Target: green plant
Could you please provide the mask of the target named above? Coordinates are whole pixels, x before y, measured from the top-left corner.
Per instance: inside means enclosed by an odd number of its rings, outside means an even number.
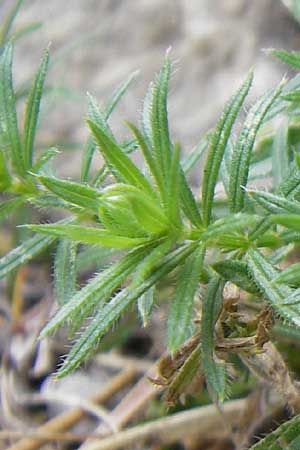
[[[35,144],[39,112],[49,58],[49,50],[45,51],[29,91],[21,130],[16,110],[16,99],[12,78],[13,44],[7,37],[7,25],[2,32],[3,47],[0,57],[0,186],[2,198],[0,217],[2,221],[23,204],[37,210],[41,208],[59,208],[69,213],[61,221],[51,224],[35,224],[25,225],[34,235],[0,259],[0,278],[5,276],[56,242],[54,289],[60,307],[42,331],[41,337],[47,336],[68,320],[73,335],[87,317],[91,317],[56,376],[63,376],[75,369],[101,345],[101,339],[126,311],[136,304],[144,326],[148,324],[161,282],[172,273],[174,285],[166,320],[167,347],[171,355],[161,361],[161,381],[168,386],[166,398],[173,403],[201,365],[212,397],[220,403],[228,394],[227,365],[236,353],[244,364],[242,371],[251,370],[256,376],[266,377],[268,368],[263,366],[259,374],[257,363],[266,343],[276,339],[282,333],[300,336],[299,263],[288,265],[290,253],[298,250],[300,227],[300,198],[299,119],[300,79],[298,75],[290,80],[284,80],[260,98],[246,115],[235,140],[233,130],[254,78],[251,72],[229,100],[214,130],[204,137],[188,156],[182,159],[180,145],[170,137],[168,124],[167,101],[171,62],[168,52],[162,67],[146,94],[140,128],[127,122],[132,137],[118,143],[108,123],[110,115],[137,74],[132,75],[119,86],[103,107],[92,96],[88,96],[89,110],[87,124],[90,134],[83,154],[80,179],[75,181],[54,177],[52,163],[57,153],[57,149],[49,148],[37,154]],[[81,289],[77,288],[76,282],[81,260],[105,260],[113,251],[119,256],[114,263],[102,270]],[[188,182],[188,172],[205,152],[206,156],[199,195],[194,194]],[[272,50],[273,54],[296,69],[300,66],[300,53]],[[141,169],[133,163],[128,154],[136,151],[141,152],[146,166]],[[95,151],[100,151],[104,164],[93,174],[91,166]],[[254,188],[257,180],[269,183],[269,193]],[[216,184],[223,186],[221,198],[215,196]],[[281,389],[291,407],[297,404]],[[201,307],[196,308],[194,299],[201,296]],[[276,130],[271,126],[275,117],[277,121]],[[282,262],[288,266],[281,270]]]

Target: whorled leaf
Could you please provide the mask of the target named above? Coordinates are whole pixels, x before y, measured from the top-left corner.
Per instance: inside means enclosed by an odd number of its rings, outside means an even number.
[[[85,184],[79,183],[72,181],[60,179],[54,177],[50,177],[43,175],[37,175],[36,177],[48,190],[56,195],[60,198],[71,204],[80,206],[80,207],[91,211],[95,213],[98,212],[100,193],[95,189]]]
[[[300,67],[300,52],[296,51],[288,51],[281,49],[269,49],[268,52],[272,55],[279,59],[282,62],[290,66],[294,69],[299,69]],[[299,18],[300,16],[300,7],[299,9]]]
[[[54,265],[54,287],[55,297],[59,305],[62,305],[67,302],[73,297],[76,291],[76,265],[77,247],[77,243],[67,240],[61,240],[58,244],[56,251]]]
[[[98,346],[101,338],[120,317],[124,311],[128,308],[142,295],[176,267],[192,253],[195,248],[195,244],[187,244],[171,252],[167,255],[162,260],[143,283],[133,288],[131,284],[120,292],[101,308],[78,340],[74,345],[59,371],[57,375],[61,377],[72,371],[94,351],[96,346]]]
[[[290,297],[293,293],[292,289],[286,286],[274,283],[274,278],[275,280],[279,272],[270,263],[257,249],[252,248],[248,250],[246,258],[249,270],[249,273],[255,283],[265,298],[270,304],[278,315],[289,322],[299,327],[300,325],[300,304],[296,301],[293,303],[286,304],[286,299]]]
[[[78,225],[60,224],[54,224],[36,225],[24,225],[24,227],[36,232],[46,234],[57,238],[70,239],[79,242],[91,245],[95,245],[119,248],[127,248],[139,245],[147,242],[148,238],[131,238],[114,234],[107,230],[91,227],[87,227]]]
[[[300,263],[294,263],[285,268],[285,269],[278,274],[274,280],[275,283],[284,284],[300,287]]]
[[[38,120],[41,99],[46,75],[49,61],[49,50],[47,49],[44,53],[39,67],[37,71],[33,82],[28,94],[25,112],[23,132],[23,147],[25,168],[28,170],[32,167],[33,157],[34,143]]]
[[[115,142],[110,139],[96,124],[88,120],[87,122],[93,134],[103,156],[109,167],[113,167],[113,172],[116,171],[123,181],[133,185],[151,194],[153,193],[151,185],[149,183],[142,173],[124,153]]]
[[[202,356],[202,364],[206,377],[207,382],[211,390],[213,395],[217,401],[223,401],[225,397],[226,385],[226,373],[225,364],[222,362],[217,360],[215,353],[215,324],[222,307],[222,292],[224,284],[217,275],[216,277],[212,278],[207,287],[204,295],[201,322],[201,334]]]
[[[193,314],[193,305],[198,286],[205,253],[205,249],[202,244],[195,252],[188,257],[178,275],[175,292],[168,311],[167,322],[167,329],[168,349],[173,353],[177,351],[181,344],[188,338],[191,331],[192,318]]]
[[[50,320],[41,333],[41,337],[44,337],[57,329],[64,322],[70,317],[76,315],[80,315],[83,320],[86,316],[100,301],[104,303],[109,299],[112,293],[120,284],[123,280],[135,270],[137,265],[142,261],[155,244],[150,243],[143,246],[139,247],[131,251],[109,267],[103,270],[91,280],[80,290],[76,294],[68,303],[64,304]]]
[[[257,287],[249,275],[247,265],[244,261],[229,259],[227,260],[223,260],[213,263],[212,267],[218,274],[223,280],[231,282],[245,291],[250,293],[257,294],[259,291]]]
[[[280,195],[273,194],[263,191],[247,189],[247,194],[252,198],[260,205],[264,208],[269,212],[274,214],[287,213],[296,214],[300,214],[300,202],[295,200],[291,201]]]
[[[7,254],[0,259],[0,278],[4,277],[13,270],[25,263],[29,261],[40,253],[48,247],[55,241],[56,237],[52,236],[44,236],[39,234],[27,240],[17,247],[16,247]]]
[[[256,137],[267,113],[276,99],[280,96],[283,87],[283,83],[280,83],[275,89],[265,95],[250,109],[233,150],[230,169],[229,190],[229,194],[230,208],[232,212],[237,212],[241,211],[244,205],[244,200],[245,192],[243,187],[246,187],[247,183],[252,152]]]
[[[139,297],[138,302],[138,311],[140,315],[142,322],[143,326],[146,327],[149,323],[155,301],[155,287],[152,286],[152,287]]]
[[[8,43],[0,56],[0,133],[1,139],[3,139],[7,148],[9,157],[10,157],[12,164],[17,174],[22,177],[25,175],[25,165],[20,137],[19,133],[16,110],[16,103],[15,94],[13,89],[12,76],[12,69],[13,47],[11,43]]]
[[[245,98],[250,88],[254,74],[250,73],[249,75],[237,92],[233,95],[227,104],[217,124],[214,132],[210,140],[208,151],[203,173],[202,190],[202,209],[203,219],[206,226],[209,224],[211,217],[213,197],[214,197],[214,192],[222,160],[225,150],[232,128]]]
[[[293,418],[279,426],[276,430],[269,434],[264,438],[256,444],[252,446],[249,450],[298,450],[300,443],[300,421],[299,414]]]
[[[15,197],[17,198],[12,198],[8,200],[3,201],[0,205],[0,222],[10,215],[10,214],[23,204],[26,200],[22,197]]]

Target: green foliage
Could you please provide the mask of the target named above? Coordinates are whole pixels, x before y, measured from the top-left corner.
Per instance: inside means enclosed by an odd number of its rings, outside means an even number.
[[[271,433],[259,442],[253,446],[251,446],[250,450],[284,450],[282,449],[291,450],[295,450],[299,448],[300,442],[300,428],[299,415],[286,422],[278,427],[275,431]]]
[[[0,278],[4,277],[49,248],[54,251],[54,292],[59,308],[40,333],[42,339],[67,322],[71,323],[71,334],[77,338],[56,376],[63,376],[71,372],[101,347],[104,337],[123,315],[135,305],[144,326],[148,326],[155,305],[168,299],[169,307],[166,313],[166,344],[173,360],[178,363],[170,380],[166,397],[171,402],[179,396],[191,382],[199,367],[203,371],[209,391],[214,401],[221,403],[228,394],[226,362],[237,361],[233,353],[260,354],[267,339],[273,339],[267,323],[262,337],[261,324],[266,309],[274,312],[275,332],[288,335],[300,333],[299,263],[290,264],[289,257],[300,241],[300,160],[297,151],[300,144],[300,130],[298,121],[300,81],[299,75],[268,91],[252,106],[244,120],[239,115],[253,80],[252,72],[228,101],[213,131],[205,135],[188,155],[182,158],[181,146],[171,137],[168,120],[168,92],[172,66],[169,52],[165,57],[162,67],[147,91],[144,103],[141,127],[127,122],[132,138],[117,141],[109,122],[111,114],[137,74],[132,74],[119,85],[103,106],[88,93],[88,136],[84,149],[78,179],[70,180],[55,176],[50,164],[59,150],[53,147],[37,150],[39,119],[49,62],[49,49],[45,51],[40,64],[33,77],[22,118],[12,78],[13,48],[11,32],[12,21],[22,2],[17,1],[0,33],[0,186],[1,193],[0,220],[12,219],[19,208],[30,208],[35,219],[41,208],[53,209],[58,207],[66,213],[67,219],[53,223],[21,225],[32,235],[0,258]],[[205,158],[200,195],[196,196],[188,178],[189,172],[205,154]],[[299,53],[272,49],[272,53],[295,68],[299,67]],[[92,270],[95,266],[98,272],[81,288],[77,282],[80,270]],[[92,164],[96,150],[100,152],[103,162],[94,174]],[[131,152],[140,152],[144,163],[136,166],[131,156]],[[266,181],[266,175],[270,176],[268,192],[255,187]],[[237,302],[225,293],[233,287],[238,291]],[[280,428],[272,442],[277,444],[277,436],[286,436],[287,428]],[[268,437],[254,448],[270,448]],[[236,366],[245,375],[249,370],[240,363]],[[297,435],[285,442],[295,446]],[[223,182],[220,197],[214,194]],[[160,288],[162,284],[167,285],[166,294]],[[284,270],[276,266],[284,263]],[[107,264],[113,254],[112,263]]]

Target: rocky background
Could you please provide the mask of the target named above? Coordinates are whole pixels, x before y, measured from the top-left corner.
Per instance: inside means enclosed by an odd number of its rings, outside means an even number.
[[[44,47],[51,43],[52,64],[48,79],[51,84],[60,87],[60,94],[50,96],[44,110],[42,126],[42,141],[57,144],[62,147],[61,141],[75,142],[81,146],[87,134],[82,119],[86,113],[85,92],[89,91],[102,103],[117,84],[133,71],[140,70],[140,77],[127,94],[112,119],[113,128],[118,136],[126,136],[128,132],[122,123],[123,119],[137,120],[142,106],[142,101],[147,85],[159,68],[167,48],[171,46],[174,65],[169,106],[171,127],[174,137],[180,140],[185,151],[195,145],[203,132],[213,125],[226,100],[252,67],[255,71],[255,80],[250,101],[279,80],[284,74],[286,69],[264,53],[262,49],[274,47],[299,49],[300,28],[280,0],[67,0],[50,0],[26,0],[16,21],[17,27],[35,21],[41,21],[43,25],[40,29],[19,41],[16,46],[15,77],[19,83],[29,79],[35,70]],[[62,156],[62,170],[68,174],[78,173],[79,155]],[[12,0],[3,0],[0,4],[0,16],[4,15],[12,5]]]

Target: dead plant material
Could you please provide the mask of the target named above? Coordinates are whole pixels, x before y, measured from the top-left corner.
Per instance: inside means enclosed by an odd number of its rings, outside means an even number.
[[[57,416],[35,430],[39,437],[27,437],[7,448],[7,450],[36,450],[43,446],[49,439],[49,433],[61,433],[66,431],[80,420],[84,416],[85,412],[82,408],[76,407]],[[132,367],[131,367],[115,376],[108,384],[101,389],[99,393],[92,397],[90,401],[94,403],[101,403],[106,401],[115,393],[131,381],[136,375],[136,370]]]

